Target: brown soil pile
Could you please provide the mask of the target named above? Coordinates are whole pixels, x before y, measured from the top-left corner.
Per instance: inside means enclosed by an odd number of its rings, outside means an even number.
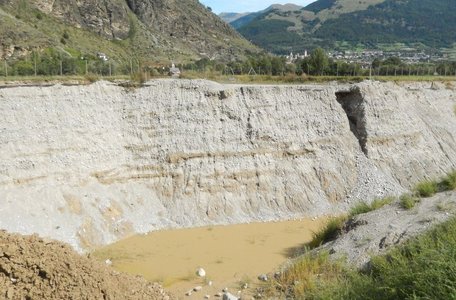
[[[0,299],[131,299],[172,299],[163,289],[160,285],[150,283],[140,277],[135,277],[119,273],[104,265],[89,258],[80,256],[68,246],[59,242],[45,240],[35,236],[23,236],[16,234],[10,234],[4,231],[0,231]]]

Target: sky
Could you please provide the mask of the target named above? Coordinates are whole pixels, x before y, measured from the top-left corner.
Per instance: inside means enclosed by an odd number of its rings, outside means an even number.
[[[268,7],[273,4],[280,4],[293,3],[298,5],[305,6],[310,3],[316,0],[200,0],[200,2],[207,6],[211,7],[213,11],[217,14],[221,12],[254,12],[262,10]]]

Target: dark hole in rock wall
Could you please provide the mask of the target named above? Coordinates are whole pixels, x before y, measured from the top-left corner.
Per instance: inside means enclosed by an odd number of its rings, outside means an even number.
[[[336,92],[337,101],[340,103],[346,114],[349,121],[351,131],[357,139],[359,143],[361,149],[364,154],[368,157],[367,140],[366,120],[365,111],[365,107],[363,104],[364,100],[359,90],[357,89],[352,89],[347,91],[342,91]]]

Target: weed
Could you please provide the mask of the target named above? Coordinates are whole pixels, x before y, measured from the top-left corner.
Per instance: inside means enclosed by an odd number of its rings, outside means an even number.
[[[452,190],[456,190],[456,170],[449,173],[443,178],[439,184],[439,190],[444,191]]]
[[[373,257],[370,263],[370,269],[363,271],[357,271],[349,268],[339,261],[331,261],[327,253],[307,253],[282,273],[270,283],[268,293],[276,298],[299,299],[436,299],[455,299],[456,291],[456,276],[454,272],[456,268],[456,217],[415,238],[410,240],[403,245],[390,251],[386,255]]]
[[[136,85],[137,86],[141,86],[147,81],[146,74],[145,72],[141,71],[138,72],[131,75],[131,79]]]
[[[290,267],[272,280],[266,288],[266,293],[270,295],[280,293],[280,298],[293,299],[301,299],[309,291],[315,289],[319,281],[327,282],[336,281],[341,277],[343,270],[343,264],[331,261],[330,261],[328,252],[323,252],[317,254],[307,253]]]
[[[454,209],[455,206],[454,203],[445,202],[441,202],[436,205],[436,206],[439,211],[448,212]]]
[[[93,83],[99,80],[99,78],[97,74],[89,73],[84,76],[85,80],[89,82],[89,83]]]
[[[343,227],[348,218],[347,216],[340,216],[331,218],[323,229],[313,234],[313,238],[311,242],[307,245],[312,249],[318,247],[323,244],[336,238],[340,234]]]
[[[379,209],[384,206],[387,205],[391,204],[395,199],[394,197],[386,197],[384,198],[376,199],[369,204],[365,202],[360,202],[350,209],[350,217],[354,217],[354,216],[372,211]]]
[[[413,208],[420,200],[419,198],[414,196],[410,194],[405,194],[400,197],[400,206],[405,209],[409,210]]]
[[[312,249],[317,247],[323,244],[336,238],[340,234],[343,227],[345,223],[348,219],[360,214],[366,213],[380,208],[384,206],[392,203],[395,199],[394,197],[387,197],[375,200],[369,204],[365,202],[360,202],[353,207],[350,211],[349,216],[343,216],[335,217],[331,218],[323,229],[313,234],[313,239],[307,246]]]
[[[372,211],[372,210],[371,206],[367,203],[363,201],[358,203],[350,209],[350,216],[354,216]]]
[[[434,180],[429,180],[418,183],[415,188],[416,195],[420,197],[431,197],[437,193],[438,189],[438,183]]]

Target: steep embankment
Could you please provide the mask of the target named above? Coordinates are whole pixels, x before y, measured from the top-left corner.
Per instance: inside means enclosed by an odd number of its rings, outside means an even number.
[[[338,212],[361,199],[368,200],[389,194],[398,194],[427,176],[434,177],[456,167],[456,117],[453,110],[456,103],[456,91],[439,84],[419,83],[402,86],[391,83],[364,83],[353,85],[287,86],[244,86],[224,85],[203,81],[158,80],[136,90],[126,90],[111,83],[102,82],[87,86],[19,87],[0,89],[0,109],[4,117],[0,120],[0,192],[3,196],[0,211],[0,228],[23,233],[36,232],[68,242],[79,249],[110,243],[131,233],[163,228],[280,219],[302,216],[316,216]]]

